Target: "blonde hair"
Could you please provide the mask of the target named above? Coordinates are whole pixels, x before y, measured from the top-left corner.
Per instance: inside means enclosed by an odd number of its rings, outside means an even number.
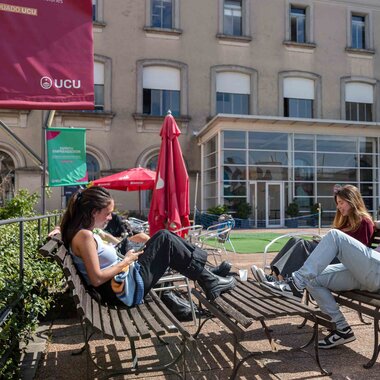
[[[338,208],[333,222],[333,228],[341,229],[345,228],[345,231],[353,232],[357,230],[362,222],[363,218],[370,220],[373,224],[372,218],[367,209],[365,205],[362,197],[357,187],[350,185],[346,185],[342,186],[334,186],[334,197],[336,205],[337,203],[337,197],[338,197],[347,202],[351,206],[351,210],[348,216],[343,216]]]

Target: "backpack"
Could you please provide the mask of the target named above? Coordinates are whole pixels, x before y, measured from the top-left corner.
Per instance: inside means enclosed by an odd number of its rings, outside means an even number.
[[[161,298],[164,303],[179,321],[191,321],[193,316],[192,315],[190,302],[182,296],[181,293],[175,290],[166,290],[161,293]],[[199,316],[199,311],[196,305],[191,301],[195,310],[196,316]]]

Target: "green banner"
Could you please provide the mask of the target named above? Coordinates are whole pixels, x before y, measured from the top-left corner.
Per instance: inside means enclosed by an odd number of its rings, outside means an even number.
[[[46,130],[47,151],[49,178],[49,186],[54,187],[60,186],[88,184],[88,177],[86,161],[86,138],[85,129],[71,128],[50,128]]]

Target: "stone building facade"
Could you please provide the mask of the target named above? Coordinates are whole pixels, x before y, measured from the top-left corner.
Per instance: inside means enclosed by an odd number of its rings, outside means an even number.
[[[224,203],[234,209],[248,202],[252,209],[250,217],[254,226],[284,226],[288,202],[298,202],[302,214],[307,214],[315,203],[322,202],[325,224],[329,223],[334,212],[332,188],[335,183],[352,183],[360,187],[369,209],[375,216],[379,205],[380,69],[380,4],[378,0],[212,0],[93,0],[94,20],[95,112],[57,111],[53,123],[57,127],[79,127],[87,129],[88,166],[92,177],[98,177],[136,166],[155,167],[160,141],[159,132],[164,115],[170,108],[182,132],[180,141],[190,177],[192,208],[194,204],[196,173],[200,174],[197,207],[203,209]],[[7,197],[16,189],[27,187],[33,191],[41,191],[41,168],[34,156],[4,130],[0,130],[1,171],[11,173]],[[41,127],[46,116],[42,111],[0,110],[0,119],[37,154],[41,156]],[[113,192],[119,210],[137,210],[137,193]],[[47,209],[60,208],[71,189],[55,189],[47,202]],[[149,205],[149,193],[143,193],[142,206],[147,212]]]

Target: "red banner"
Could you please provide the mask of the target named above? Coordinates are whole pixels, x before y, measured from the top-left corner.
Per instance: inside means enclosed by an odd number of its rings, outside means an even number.
[[[0,108],[37,109],[94,109],[93,57],[92,0],[0,0]]]

